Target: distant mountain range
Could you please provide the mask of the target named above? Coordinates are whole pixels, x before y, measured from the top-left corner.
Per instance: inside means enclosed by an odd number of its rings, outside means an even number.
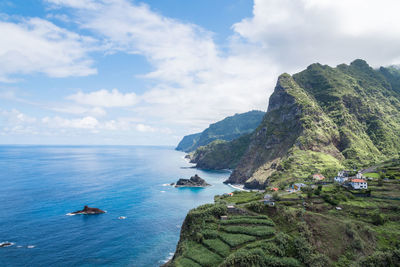
[[[265,112],[253,110],[249,112],[234,115],[226,118],[218,122],[212,124],[206,129],[202,132],[185,136],[180,142],[176,148],[176,150],[187,152],[191,152],[195,151],[199,147],[207,145],[216,140],[223,141],[230,141],[235,139],[245,134],[248,134],[253,132],[261,122],[265,114]]]

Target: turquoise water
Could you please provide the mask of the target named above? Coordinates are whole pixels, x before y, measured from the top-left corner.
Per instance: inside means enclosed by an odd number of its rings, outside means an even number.
[[[120,146],[116,147],[56,146],[0,146],[0,242],[8,241],[15,242],[15,246],[0,248],[0,266],[159,266],[173,253],[179,239],[180,227],[187,212],[200,204],[212,202],[214,195],[233,191],[221,182],[229,176],[228,172],[217,172],[197,170],[184,160],[184,153],[178,152],[168,147],[148,147]],[[214,186],[206,188],[175,188],[162,185],[173,182],[180,178],[188,178],[196,173]],[[85,204],[108,211],[106,214],[87,216],[83,215],[65,216],[70,212],[82,209]],[[119,220],[118,216],[126,216],[126,220]]]

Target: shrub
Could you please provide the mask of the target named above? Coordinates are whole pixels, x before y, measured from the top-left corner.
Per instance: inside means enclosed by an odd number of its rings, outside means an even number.
[[[375,252],[374,254],[361,260],[360,265],[360,266],[367,267],[377,267],[396,266],[400,266],[400,249],[395,250],[382,252],[382,251]]]
[[[380,213],[378,212],[380,211],[378,211],[374,212],[374,213],[371,218],[372,218],[372,223],[376,225],[382,225],[386,222],[386,218]]]
[[[276,192],[275,191],[272,195],[273,199],[278,201],[279,199],[280,201],[280,197],[278,193]]]
[[[246,208],[249,208],[247,209],[251,210],[255,212],[260,213],[264,210],[265,206],[262,202],[252,202],[248,204],[247,203]]]

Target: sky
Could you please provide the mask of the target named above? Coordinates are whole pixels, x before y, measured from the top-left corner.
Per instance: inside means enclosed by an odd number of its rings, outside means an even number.
[[[0,144],[114,145],[176,145],[184,135],[202,131],[210,124],[231,115],[252,110],[266,110],[278,76],[284,72],[293,74],[316,62],[333,66],[362,58],[374,67],[400,64],[400,15],[400,0],[206,0],[198,1],[176,0],[1,0],[0,8]]]

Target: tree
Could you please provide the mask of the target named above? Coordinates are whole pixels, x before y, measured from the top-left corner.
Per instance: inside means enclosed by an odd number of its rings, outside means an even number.
[[[276,200],[280,200],[280,197],[278,193],[276,192],[275,191],[272,195],[273,199]]]

